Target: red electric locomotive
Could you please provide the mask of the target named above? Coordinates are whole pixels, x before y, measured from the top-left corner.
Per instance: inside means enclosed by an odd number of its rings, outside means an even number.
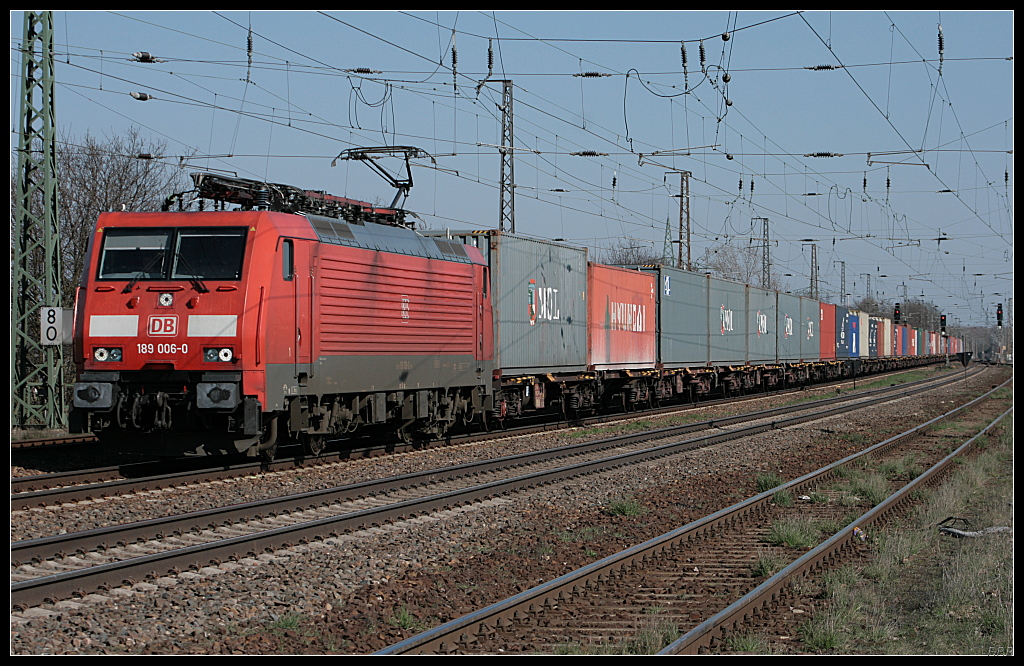
[[[405,437],[440,435],[456,422],[470,422],[491,407],[493,351],[487,266],[478,249],[419,235],[404,224],[403,212],[286,186],[193,173],[198,197],[219,202],[220,211],[104,214],[99,218],[76,301],[75,356],[80,375],[73,395],[72,430],[107,436],[149,437],[149,450],[204,453],[241,452],[271,456],[284,438],[303,442],[311,453],[318,453],[330,435],[383,425]],[[224,211],[226,202],[240,207]]]

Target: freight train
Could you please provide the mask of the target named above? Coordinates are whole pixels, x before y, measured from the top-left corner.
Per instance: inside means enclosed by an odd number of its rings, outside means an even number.
[[[72,431],[124,439],[154,452],[235,453],[273,457],[279,442],[301,442],[312,455],[322,451],[327,440],[348,433],[388,432],[404,439],[440,437],[456,426],[497,427],[526,414],[554,412],[567,417],[598,410],[633,410],[660,403],[798,385],[919,364],[960,343],[841,307],[664,266],[615,267],[589,261],[587,249],[495,231],[416,232],[403,211],[284,185],[193,173],[196,199],[212,202],[212,210],[160,212],[102,214],[90,241],[75,308],[75,359],[78,369],[71,416]]]

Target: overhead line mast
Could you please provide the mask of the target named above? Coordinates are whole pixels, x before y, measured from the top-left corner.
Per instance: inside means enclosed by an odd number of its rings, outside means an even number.
[[[12,427],[64,428],[66,423],[62,380],[63,356],[61,344],[42,344],[40,314],[44,307],[56,320],[62,313],[62,267],[59,238],[54,99],[53,12],[25,12],[22,48],[21,103],[15,212],[12,245],[11,323]]]

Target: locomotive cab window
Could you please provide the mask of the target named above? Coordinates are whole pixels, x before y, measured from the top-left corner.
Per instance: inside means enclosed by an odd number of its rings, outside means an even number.
[[[164,275],[166,253],[170,231],[153,229],[108,229],[104,234],[102,254],[100,258],[99,279],[161,279]]]
[[[169,280],[175,279],[240,280],[241,276],[247,230],[243,227],[218,227],[214,228],[153,228],[131,229],[114,228],[105,230],[99,265],[98,280]]]
[[[246,229],[233,229],[215,228],[213,229],[180,230],[177,235],[177,242],[175,250],[172,279],[184,279],[197,278],[211,280],[237,280],[241,278],[242,264],[246,238]]]

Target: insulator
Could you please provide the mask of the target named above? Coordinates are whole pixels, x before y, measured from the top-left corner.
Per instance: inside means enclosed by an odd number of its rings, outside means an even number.
[[[135,92],[131,92],[130,95],[134,98],[139,101],[147,101],[154,98],[152,96],[146,93]]]
[[[493,71],[494,57],[492,45],[492,41],[493,40],[489,39],[488,52],[488,70],[489,76]]]
[[[742,193],[743,189],[743,179],[744,178],[740,177],[739,182],[739,192]]]
[[[815,71],[835,70],[839,68],[837,66],[829,64],[821,64],[823,65],[809,66],[804,68]]]
[[[580,151],[571,153],[571,155],[576,156],[590,157],[607,156],[607,153],[605,153],[594,151]]]
[[[702,71],[705,69],[706,61],[706,53],[704,43],[702,39],[699,43],[700,64]]]
[[[607,77],[612,75],[610,74],[592,71],[588,72],[582,72],[572,75],[578,77],[588,78]]]
[[[269,206],[270,194],[268,190],[264,189],[259,189],[254,192],[253,197],[254,206],[259,207],[265,207]]]
[[[938,31],[938,50],[941,57],[944,53],[944,38],[941,26],[940,24]]]
[[[360,67],[356,68],[344,70],[349,73],[364,74],[378,74],[383,73],[379,70],[375,70],[370,68],[364,67]]]
[[[844,155],[842,154],[827,152],[816,152],[814,153],[805,154],[804,157],[828,158],[831,157],[841,157]]]
[[[253,41],[251,28],[250,26],[247,38],[247,62],[248,60],[246,75],[246,82],[249,82],[251,73],[252,61]]]
[[[750,183],[750,194],[752,195],[754,192],[755,185],[753,177],[752,176]]]
[[[154,158],[153,154],[147,153],[142,153],[137,155],[137,159],[150,160],[154,159]]]
[[[867,185],[867,180],[866,173],[863,178],[863,189],[866,193]]]
[[[152,56],[149,52],[136,52],[132,54],[136,61],[143,63],[155,63],[159,61]]]
[[[616,188],[617,184],[617,176],[614,176],[613,174],[612,183],[612,187],[613,189]]]
[[[457,64],[457,48],[453,44],[451,54],[452,64],[452,68],[455,69]]]
[[[683,69],[685,70],[687,66],[687,54],[685,46],[685,42],[681,42],[681,61]]]

